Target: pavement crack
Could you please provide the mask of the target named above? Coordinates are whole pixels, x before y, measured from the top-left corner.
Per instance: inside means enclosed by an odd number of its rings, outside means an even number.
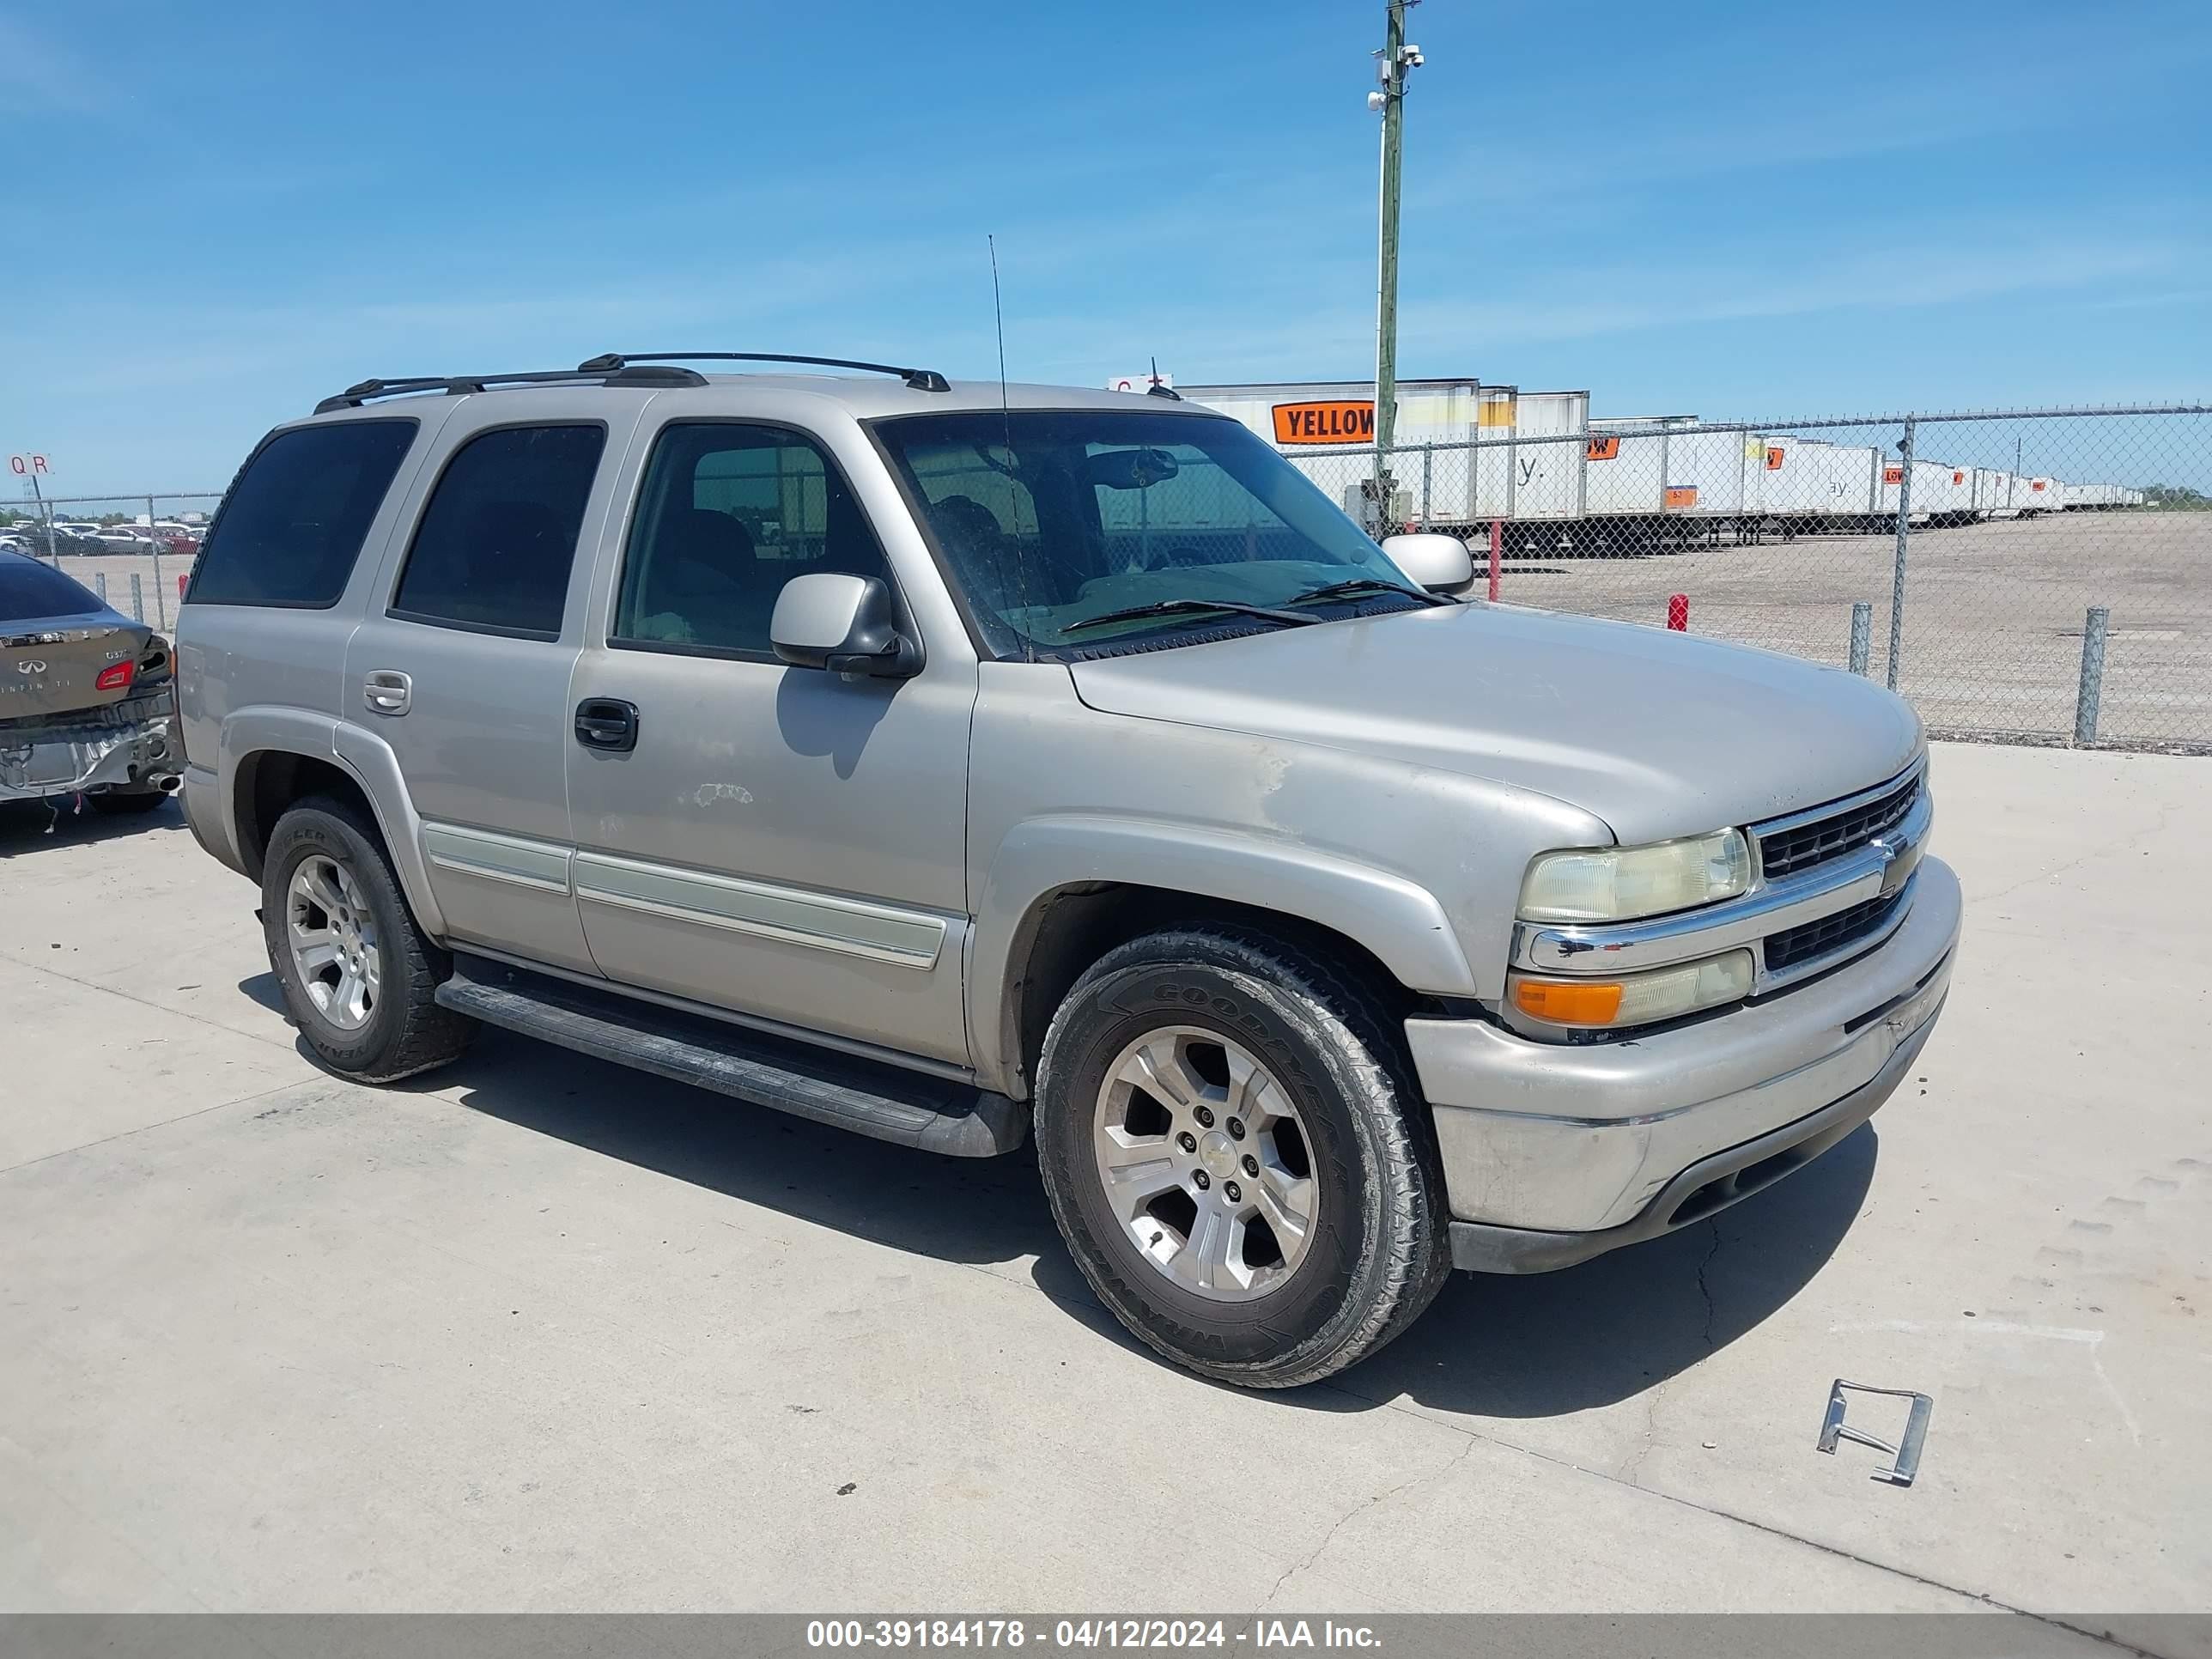
[[[167,1016],[173,1017],[217,1032],[295,1053],[298,1046],[288,1024],[286,1036],[272,1036],[241,1030],[202,1015],[172,1006],[127,990],[86,978],[33,960],[10,957],[3,958],[15,965],[101,994],[116,997]]]
[[[2115,842],[2104,843],[2051,868],[2021,878],[1989,894],[1973,896],[1972,902],[1979,904],[1991,904],[2026,888],[2066,875],[2093,860],[2136,849],[2140,844],[2163,834],[2166,829],[2171,809],[2163,805],[2158,809],[2154,823]]]
[[[1707,1222],[1711,1232],[1711,1243],[1697,1268],[1696,1281],[1704,1303],[1705,1313],[1702,1331],[1703,1344],[1708,1356],[1715,1351],[1716,1305],[1708,1279],[1708,1270],[1722,1248],[1723,1238],[1716,1218]]]
[[[9,1175],[51,1161],[159,1130],[202,1116],[246,1104],[299,1087],[302,1079],[292,1079],[263,1090],[120,1131],[85,1142],[38,1155],[13,1164],[0,1167],[0,1176]]]
[[[2055,1614],[2022,1607],[1987,1592],[1973,1590],[1758,1518],[1670,1492],[1628,1481],[1613,1473],[1418,1412],[1399,1402],[1359,1395],[1340,1384],[1322,1384],[1374,1405],[1437,1425],[1559,1468],[1634,1491],[1660,1502],[1676,1504],[1721,1521],[1729,1522],[1996,1611],[2014,1614],[2144,1659],[2179,1659],[2140,1645],[2107,1630],[2094,1628]],[[1339,1521],[1311,1555],[1278,1580],[1269,1601],[1295,1573],[1312,1565],[1340,1528],[1363,1510],[1433,1476],[1423,1476],[1357,1506]]]
[[[1450,1473],[1470,1455],[1481,1438],[1455,1429],[1464,1439],[1458,1451],[1438,1467],[1411,1477],[1395,1486],[1352,1504],[1330,1527],[1308,1555],[1283,1571],[1259,1607],[1262,1612],[1270,1607],[1291,1578],[1312,1567],[1341,1531],[1355,1518],[1378,1506]]]

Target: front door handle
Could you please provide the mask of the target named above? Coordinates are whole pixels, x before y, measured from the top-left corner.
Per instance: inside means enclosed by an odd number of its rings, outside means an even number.
[[[366,675],[364,682],[364,702],[372,712],[394,716],[405,714],[411,704],[411,679],[406,673],[397,671],[374,671]]]
[[[574,713],[574,731],[577,740],[586,747],[612,751],[629,751],[635,748],[638,732],[638,709],[634,703],[611,698],[587,698],[580,702]]]

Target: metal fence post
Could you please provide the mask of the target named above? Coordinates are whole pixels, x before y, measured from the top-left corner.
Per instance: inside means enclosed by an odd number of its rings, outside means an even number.
[[[143,578],[141,573],[134,571],[131,574],[130,583],[131,615],[134,620],[143,622]]]
[[[108,599],[107,577],[106,572],[94,572],[94,590],[96,597],[105,605]]]
[[[1863,677],[1868,674],[1870,659],[1872,606],[1870,601],[1856,601],[1852,605],[1850,624],[1849,665],[1850,672]]]
[[[1424,531],[1432,523],[1431,492],[1433,445],[1425,444],[1422,448],[1421,521]]]
[[[161,579],[161,536],[157,529],[154,498],[149,495],[147,499],[149,542],[152,550],[154,584],[157,611],[157,627],[167,629],[165,587]]]
[[[1909,417],[1903,423],[1899,506],[1896,522],[1892,610],[1890,619],[1886,684],[1892,692],[1897,690],[1899,685],[1903,607],[1905,603],[1907,556],[1910,535],[1910,505],[1916,422]]]
[[[2076,745],[2087,745],[2095,742],[2105,661],[2108,607],[2093,606],[2087,609],[2075,719],[2074,741]]]

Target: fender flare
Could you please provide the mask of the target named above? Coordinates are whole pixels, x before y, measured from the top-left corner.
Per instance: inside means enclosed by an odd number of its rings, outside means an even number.
[[[1245,835],[1170,821],[1067,814],[1024,820],[1010,831],[989,862],[979,894],[968,959],[970,1036],[980,1072],[1002,1089],[1019,1077],[1021,1059],[1020,994],[1028,948],[1052,894],[1070,887],[1115,884],[1177,891],[1274,913],[1328,929],[1358,943],[1408,988],[1443,996],[1473,997],[1478,991],[1457,936],[1440,901],[1426,889],[1405,878],[1286,839]]]
[[[334,764],[357,783],[376,821],[402,890],[421,927],[433,939],[444,939],[447,929],[436,901],[422,849],[419,818],[413,810],[395,753],[380,738],[356,726],[325,714],[280,706],[256,705],[233,711],[222,720],[216,770],[224,822],[235,844],[237,833],[236,791],[239,766],[250,757],[270,751],[287,752]]]

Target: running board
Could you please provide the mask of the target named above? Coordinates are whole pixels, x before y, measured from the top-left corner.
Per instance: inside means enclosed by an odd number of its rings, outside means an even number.
[[[1012,1100],[995,1092],[741,1028],[473,956],[461,955],[453,974],[434,994],[439,1005],[473,1018],[576,1051],[868,1136],[954,1157],[988,1157],[1012,1151],[1025,1139],[1028,1115]]]

